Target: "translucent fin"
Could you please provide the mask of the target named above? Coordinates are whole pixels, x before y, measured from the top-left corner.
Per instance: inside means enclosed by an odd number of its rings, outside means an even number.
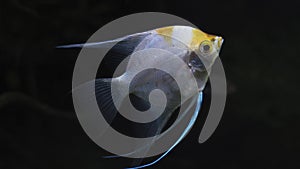
[[[167,151],[157,159],[154,161],[150,163],[144,165],[128,168],[124,168],[127,169],[138,169],[147,167],[153,165],[159,161],[167,155],[175,146],[179,144],[179,143],[187,134],[190,130],[194,124],[195,122],[201,107],[202,99],[203,101],[203,95],[201,91],[198,96],[196,109],[192,118],[189,123],[187,127],[182,134],[179,139],[175,142],[173,146],[169,148],[169,150]]]
[[[163,34],[158,34],[157,32],[153,31],[148,31],[146,32],[138,33],[126,36],[112,40],[103,41],[99,42],[94,42],[84,43],[65,45],[58,46],[55,48],[63,48],[61,49],[70,48],[111,48],[117,44],[118,43],[122,42],[122,43],[118,45],[120,51],[128,49],[134,49],[131,51],[136,51],[151,48],[167,49],[173,47],[179,49],[189,50],[188,44],[185,44],[181,41],[172,37],[167,36]]]
[[[112,40],[100,42],[83,43],[81,44],[72,44],[68,45],[56,46],[56,48],[82,48],[84,47],[89,48],[93,48],[108,47],[113,44],[118,42],[122,40],[123,39],[115,39],[117,40]]]
[[[118,93],[113,93],[111,89],[111,86],[114,82],[115,86],[120,84],[115,82],[119,80],[118,78],[101,78],[99,79],[91,80],[73,88],[71,92],[76,92],[77,96],[81,98],[83,102],[88,102],[93,101],[93,98],[96,98],[97,103],[99,108],[107,123],[111,124],[116,116],[118,112],[116,108],[115,107],[112,97],[114,95],[121,95]],[[117,92],[119,91],[114,91]]]
[[[111,84],[112,80],[110,79],[96,79],[95,84],[95,93],[99,108],[100,108],[103,115],[108,123],[111,123],[115,117],[117,113],[117,111],[114,107],[114,105],[113,101],[111,97],[109,97],[111,94]],[[99,104],[100,103],[102,104]]]
[[[144,36],[151,34],[148,32],[141,32],[143,33],[138,33],[126,36],[112,40],[97,42],[84,43],[76,44],[65,45],[57,46],[56,48],[88,48],[106,48],[111,47],[115,44],[121,41],[125,40],[129,38],[137,38],[146,37]]]
[[[194,114],[187,127],[179,138],[174,144],[172,147],[170,147],[168,151],[167,151],[157,159],[154,161],[150,163],[143,165],[130,168],[125,168],[128,169],[137,169],[147,167],[153,165],[159,161],[163,158],[177,145],[178,145],[187,134],[190,130],[194,124],[196,120],[201,107],[202,102],[203,98],[203,96],[202,92],[200,92],[197,99],[197,105]],[[117,155],[113,155],[111,156],[105,156],[102,158],[115,158],[122,157]],[[148,146],[146,144],[145,146],[138,150],[135,151],[141,151],[143,149],[148,148]],[[124,156],[129,155],[134,153],[133,151],[132,153],[124,154]]]

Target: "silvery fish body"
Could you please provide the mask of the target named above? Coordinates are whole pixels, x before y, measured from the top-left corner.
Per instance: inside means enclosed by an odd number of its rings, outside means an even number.
[[[179,108],[182,104],[193,96],[199,95],[197,106],[199,109],[202,101],[202,93],[208,78],[211,67],[218,56],[223,42],[222,37],[207,34],[196,28],[185,26],[169,26],[127,36],[115,40],[83,44],[79,44],[60,46],[60,48],[81,47],[102,47],[111,43],[118,43],[110,50],[118,52],[117,56],[112,55],[112,59],[121,59],[118,64],[126,66],[122,73],[112,78],[104,78],[96,79],[96,94],[100,109],[104,112],[108,122],[111,123],[118,117],[118,110],[127,110],[128,105],[132,105],[141,112],[147,112],[147,118],[143,119],[143,115],[138,119],[129,112],[122,115],[138,124],[129,124],[138,130],[144,130],[141,137],[153,136],[162,132],[168,121],[175,110]],[[133,168],[142,168],[154,164],[162,158],[172,149],[177,145],[191,128],[194,122],[194,119],[182,135],[172,147],[159,158],[153,162],[148,164],[138,166]],[[156,89],[162,91],[164,95],[162,95],[158,92],[152,92]],[[157,116],[157,111],[162,111],[159,118]],[[197,117],[198,110],[195,111],[195,118]],[[152,145],[146,145],[145,151],[147,151],[147,147]],[[188,79],[183,82],[179,79]],[[107,93],[111,94],[107,98]],[[142,123],[137,121],[142,119]]]

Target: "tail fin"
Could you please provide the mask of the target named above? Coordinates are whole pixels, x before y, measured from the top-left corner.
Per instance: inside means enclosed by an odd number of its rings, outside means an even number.
[[[101,112],[105,117],[105,118],[109,124],[113,121],[118,112],[115,104],[118,103],[122,102],[122,94],[117,90],[113,90],[112,92],[112,86],[116,87],[117,89],[119,85],[123,84],[120,84],[118,78],[99,78],[101,79],[97,79],[90,81],[86,82],[78,86],[74,87],[73,86],[72,93],[77,95],[74,97],[76,97],[86,104],[90,104],[89,102],[93,100],[92,98],[96,98],[96,101]],[[118,96],[120,97],[115,97]]]

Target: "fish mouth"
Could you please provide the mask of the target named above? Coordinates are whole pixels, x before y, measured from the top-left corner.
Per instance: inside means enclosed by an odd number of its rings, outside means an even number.
[[[218,50],[220,50],[224,41],[224,39],[222,37],[218,36],[215,38],[215,43]]]
[[[220,52],[222,45],[224,41],[224,39],[220,36],[216,36],[215,38],[214,45],[218,52]]]

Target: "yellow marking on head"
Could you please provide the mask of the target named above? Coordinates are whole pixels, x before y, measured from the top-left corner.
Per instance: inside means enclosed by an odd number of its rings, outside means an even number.
[[[210,35],[201,31],[201,30],[194,28],[193,31],[193,37],[191,43],[191,45],[190,45],[193,50],[198,49],[200,44],[204,41],[206,40],[212,42],[215,38],[217,36],[213,35]]]
[[[174,26],[167,26],[169,27],[164,27],[156,29],[154,30],[159,34],[166,35],[167,36],[171,36],[173,31]]]
[[[154,30],[158,33],[156,34],[163,35],[164,38],[167,42],[172,43],[172,35],[174,26],[167,26],[169,27],[164,27],[156,29]]]

